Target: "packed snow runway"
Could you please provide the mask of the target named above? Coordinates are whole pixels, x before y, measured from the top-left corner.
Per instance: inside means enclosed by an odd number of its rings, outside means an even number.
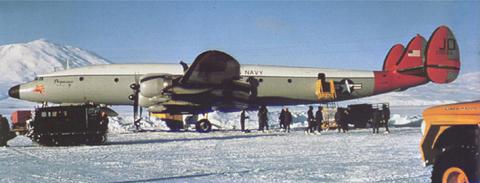
[[[392,133],[373,135],[370,130],[355,130],[345,134],[334,131],[325,132],[321,135],[308,135],[299,129],[291,133],[276,132],[264,133],[254,131],[250,133],[242,133],[238,131],[216,131],[212,133],[179,132],[175,133],[163,131],[158,132],[110,134],[108,145],[99,146],[51,147],[40,147],[24,137],[18,137],[8,142],[10,147],[0,149],[0,182],[158,182],[162,181],[175,182],[430,182],[430,168],[424,168],[421,164],[419,149],[420,132],[419,128],[393,128]]]

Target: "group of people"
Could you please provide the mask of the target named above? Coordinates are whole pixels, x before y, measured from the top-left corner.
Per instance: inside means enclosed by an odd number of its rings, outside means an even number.
[[[390,112],[389,108],[385,108],[385,105],[383,110],[374,109],[374,110],[372,113],[372,120],[371,122],[374,135],[376,132],[378,135],[379,131],[379,127],[383,124],[385,126],[386,132],[387,133],[389,133],[388,122],[390,118]]]
[[[308,124],[305,130],[306,133],[321,133],[324,120],[322,111],[323,107],[318,105],[318,110],[314,113],[313,107],[309,105],[309,109],[307,112],[307,120]],[[383,110],[374,109],[372,115],[371,122],[373,130],[373,133],[379,133],[379,127],[384,124],[387,132],[389,132],[388,125],[388,121],[390,117],[390,111],[388,107],[383,107]],[[337,126],[338,132],[342,132],[344,133],[348,132],[349,114],[349,110],[346,108],[337,108],[337,112],[335,114],[335,119]],[[290,126],[293,120],[292,115],[288,108],[284,107],[281,111],[279,117],[279,127],[286,132],[290,132]],[[264,105],[259,108],[258,113],[258,119],[259,125],[258,130],[261,131],[269,130],[268,119],[268,109]],[[240,124],[242,132],[248,131],[245,128],[245,120],[249,118],[246,114],[246,110],[242,110],[240,117]]]
[[[342,132],[344,133],[348,132],[348,119],[349,111],[345,108],[337,108],[337,112],[335,114],[335,121],[337,122],[337,126],[338,132]]]
[[[266,107],[267,106],[261,106],[258,111],[259,128],[257,129],[260,131],[269,130],[268,119],[268,111]],[[248,132],[245,127],[245,120],[250,118],[246,115],[246,111],[244,110],[243,109],[240,115],[240,121],[241,131],[244,132]]]
[[[279,122],[280,128],[281,128],[286,132],[290,132],[290,126],[292,122],[292,115],[288,108],[283,108],[279,116]]]
[[[260,107],[258,111],[258,118],[259,124],[258,131],[262,131],[269,130],[268,117],[268,110],[265,105],[261,106]],[[292,122],[292,115],[289,111],[288,108],[284,108],[281,112],[279,118],[280,124],[280,128],[281,128],[287,132],[291,131],[290,130],[290,125]],[[241,114],[240,115],[240,121],[241,131],[244,132],[248,132],[245,127],[245,120],[250,118],[246,115],[246,110],[242,110]]]
[[[323,116],[322,109],[324,109],[320,106],[319,105],[318,109],[314,115],[312,106],[309,106],[309,110],[307,112],[307,120],[308,124],[306,129],[305,132],[308,133],[314,133],[316,132],[321,133],[322,129]]]

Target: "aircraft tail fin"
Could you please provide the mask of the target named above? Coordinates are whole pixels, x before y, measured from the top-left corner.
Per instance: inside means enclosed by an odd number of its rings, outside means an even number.
[[[460,70],[460,54],[458,45],[456,40],[451,30],[446,26],[440,26],[433,32],[428,42],[426,51],[425,56],[426,56],[425,71],[428,79],[435,83],[449,83],[456,79]]]
[[[457,78],[460,68],[460,57],[458,45],[454,36],[450,29],[446,26],[439,26],[432,34],[428,42],[420,34],[411,39],[406,48],[404,48],[402,44],[397,44],[392,47],[384,60],[383,71],[416,76],[424,77],[435,83],[449,83]]]
[[[405,49],[400,43],[392,47],[384,60],[383,71],[379,71],[375,72],[375,93],[382,93],[394,90],[405,90],[411,87],[427,83],[431,81],[435,83],[450,83],[456,79],[460,70],[460,54],[458,45],[454,36],[450,29],[446,26],[439,26],[432,34],[427,42],[422,36],[418,35],[411,39]]]
[[[383,70],[384,71],[396,71],[397,69],[397,64],[403,54],[403,53],[405,49],[403,45],[401,44],[397,44],[393,46],[388,53],[384,61]]]

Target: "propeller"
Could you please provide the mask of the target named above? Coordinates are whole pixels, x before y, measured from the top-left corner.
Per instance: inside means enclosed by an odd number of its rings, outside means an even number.
[[[137,130],[140,130],[140,122],[141,118],[138,117],[139,105],[139,98],[140,88],[138,75],[136,75],[135,78],[135,83],[131,84],[130,87],[133,91],[133,94],[129,96],[129,99],[134,101],[133,106],[133,116],[134,124]],[[140,115],[141,117],[141,113],[140,111]],[[141,107],[140,110],[141,112]]]

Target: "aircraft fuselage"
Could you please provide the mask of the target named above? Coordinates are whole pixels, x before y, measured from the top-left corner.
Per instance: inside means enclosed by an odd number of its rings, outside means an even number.
[[[74,103],[84,103],[91,102],[99,104],[114,105],[132,105],[133,101],[128,98],[132,93],[130,85],[137,82],[140,77],[146,74],[166,74],[179,77],[183,75],[183,70],[181,65],[177,64],[113,64],[109,65],[98,65],[61,71],[49,74],[39,75],[34,81],[19,85],[15,92],[15,87],[10,90],[10,95],[20,99],[35,102],[47,102],[63,104]],[[240,70],[241,74],[240,81],[246,81],[249,77],[253,77],[258,81],[257,98],[256,102],[267,105],[290,105],[314,103],[319,103],[363,97],[373,95],[375,84],[374,72],[370,71],[362,71],[297,67],[251,65],[242,65]],[[354,83],[350,86],[352,90],[331,100],[320,100],[316,94],[316,82],[319,73],[323,73],[326,77],[326,81],[332,80],[337,83],[343,80],[348,79]]]

